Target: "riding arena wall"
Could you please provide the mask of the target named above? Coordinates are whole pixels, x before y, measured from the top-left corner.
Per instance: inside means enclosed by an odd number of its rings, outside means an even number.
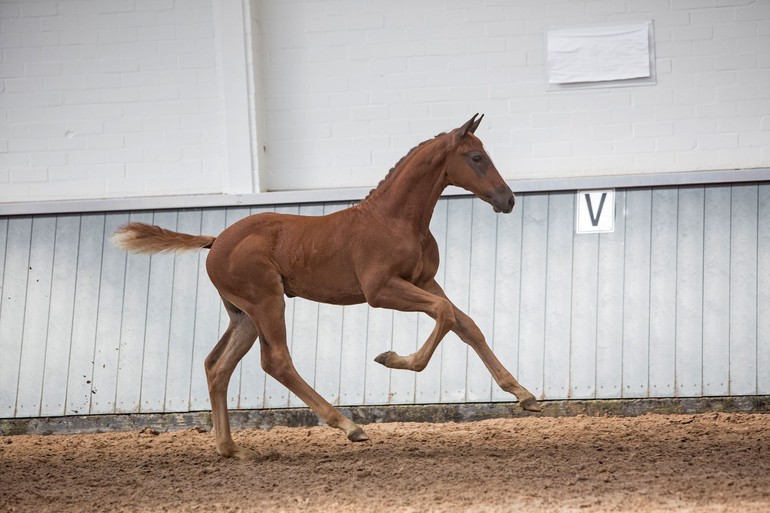
[[[611,233],[575,234],[576,194],[572,191],[521,193],[512,215],[496,215],[485,202],[466,196],[445,197],[439,201],[431,225],[443,258],[437,279],[454,302],[475,319],[500,359],[539,399],[552,400],[770,395],[770,183],[747,183],[628,188],[615,190],[615,229]],[[216,234],[243,216],[268,211],[317,216],[349,206],[349,202],[337,203],[0,217],[0,274],[3,278],[0,323],[3,357],[0,361],[0,412],[5,418],[123,413],[189,412],[209,409],[203,360],[227,325],[227,316],[205,272],[205,253],[149,256],[125,254],[110,243],[111,232],[128,221],[146,222],[189,233]],[[340,307],[287,298],[288,341],[297,370],[325,397],[337,405],[397,405],[510,401],[511,397],[495,386],[479,358],[452,334],[448,335],[422,373],[386,369],[372,360],[384,350],[413,353],[431,332],[433,321],[424,315],[369,308],[365,305]],[[302,403],[261,370],[257,348],[246,356],[230,382],[229,401],[232,408],[247,409],[300,407]]]
[[[111,232],[128,221],[148,222],[184,232],[214,235],[245,215],[267,211],[318,215],[344,208],[360,200],[412,146],[481,112],[487,114],[477,133],[519,200],[511,215],[495,215],[489,205],[453,189],[439,201],[431,226],[443,256],[437,278],[453,301],[475,319],[500,359],[526,387],[543,400],[633,399],[767,396],[770,392],[770,24],[770,3],[745,0],[407,1],[207,0],[137,2],[4,2],[0,9],[0,116],[0,419],[112,414],[197,412],[209,409],[203,360],[226,326],[227,317],[205,273],[205,253],[145,256],[121,254],[109,241]],[[372,362],[381,351],[413,352],[433,328],[430,317],[358,306],[340,307],[288,298],[286,314],[290,348],[299,373],[327,399],[342,406],[495,403],[509,401],[474,354],[451,333],[422,373],[392,371]],[[647,23],[650,27],[652,78],[641,84],[606,83],[566,88],[548,84],[546,34],[550,29],[612,27]],[[303,405],[260,369],[258,349],[251,351],[238,368],[229,388],[232,409],[290,408]],[[611,232],[575,233],[580,203],[588,190],[613,191]]]

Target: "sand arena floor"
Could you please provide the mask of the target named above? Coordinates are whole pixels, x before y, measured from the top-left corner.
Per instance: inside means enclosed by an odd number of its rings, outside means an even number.
[[[365,425],[370,442],[350,444],[341,432],[325,427],[235,431],[236,442],[259,451],[261,457],[252,463],[220,458],[214,451],[212,434],[191,430],[159,434],[151,430],[90,435],[17,436],[0,438],[0,511],[113,511],[395,512],[625,511],[770,512],[770,415],[712,413],[693,415],[647,415],[632,418],[598,417],[525,418],[442,424],[394,423]]]

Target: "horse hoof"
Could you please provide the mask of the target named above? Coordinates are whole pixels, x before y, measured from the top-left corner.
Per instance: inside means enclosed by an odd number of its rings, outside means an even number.
[[[520,405],[524,410],[532,412],[542,412],[542,408],[535,398],[529,398],[521,401]]]
[[[257,459],[258,455],[255,451],[245,448],[237,446],[224,450],[220,450],[218,451],[221,456],[243,460],[253,460]]]
[[[387,367],[387,361],[390,356],[396,354],[392,351],[386,351],[377,356],[374,360],[376,362],[382,365]]]
[[[353,442],[363,442],[369,440],[369,438],[363,430],[362,428],[358,427],[347,435],[348,439]]]

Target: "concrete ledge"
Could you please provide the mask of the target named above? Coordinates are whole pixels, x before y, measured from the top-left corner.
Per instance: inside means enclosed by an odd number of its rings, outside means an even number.
[[[770,395],[752,396],[687,398],[544,401],[544,413],[536,414],[523,411],[514,403],[475,403],[430,405],[340,407],[341,411],[356,422],[362,424],[386,422],[467,422],[498,418],[518,418],[532,416],[556,417],[582,415],[593,416],[636,416],[649,413],[668,414],[688,414],[718,412],[770,413]],[[158,413],[76,416],[41,418],[0,419],[0,436],[17,435],[78,434],[129,431],[150,428],[163,432],[195,428],[211,430],[211,416],[209,411],[184,413]],[[233,429],[257,428],[266,429],[276,426],[302,427],[321,425],[317,416],[304,407],[294,409],[238,410],[231,411],[231,424]]]
[[[369,193],[372,187],[317,190],[279,191],[248,194],[214,194],[163,196],[150,196],[102,199],[61,200],[0,203],[0,216],[40,215],[121,211],[242,207],[273,205],[360,201]],[[537,193],[611,188],[620,189],[647,187],[663,187],[770,182],[770,168],[744,169],[598,176],[511,180],[506,181],[516,193]],[[444,191],[443,197],[466,196],[471,194],[463,189],[451,186]]]

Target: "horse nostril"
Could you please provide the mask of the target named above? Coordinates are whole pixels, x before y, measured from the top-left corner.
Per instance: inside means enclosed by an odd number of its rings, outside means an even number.
[[[512,194],[507,200],[505,206],[506,207],[502,209],[504,213],[509,213],[513,210],[515,203],[515,198]]]

